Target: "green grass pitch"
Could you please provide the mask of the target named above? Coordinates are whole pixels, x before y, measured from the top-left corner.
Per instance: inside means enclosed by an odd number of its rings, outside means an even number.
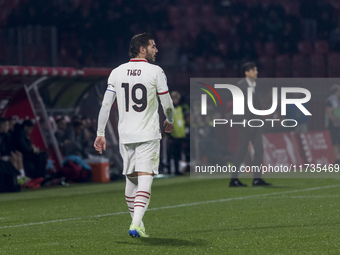
[[[180,177],[169,179],[158,179],[154,180],[150,206],[143,220],[150,238],[133,238],[127,235],[131,219],[124,198],[124,181],[105,184],[75,184],[68,187],[60,187],[9,194],[0,194],[0,254],[142,254],[297,254],[340,254],[340,179],[267,179],[275,185],[267,188],[229,188],[227,179],[194,179],[187,177]],[[244,180],[249,186],[251,179]]]

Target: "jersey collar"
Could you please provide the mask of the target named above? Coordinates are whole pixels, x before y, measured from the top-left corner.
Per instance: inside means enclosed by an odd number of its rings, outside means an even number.
[[[134,58],[130,59],[130,62],[147,62],[148,64],[148,61],[146,59],[142,58]]]

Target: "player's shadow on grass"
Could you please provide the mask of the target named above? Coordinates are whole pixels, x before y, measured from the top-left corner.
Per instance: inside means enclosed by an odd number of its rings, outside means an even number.
[[[177,247],[184,246],[202,246],[206,244],[206,241],[201,239],[196,239],[192,241],[174,238],[159,238],[156,237],[152,238],[135,238],[130,240],[132,241],[120,242],[122,241],[116,242],[120,244],[135,245],[141,245],[141,244],[153,246],[157,245],[158,246],[179,246]]]

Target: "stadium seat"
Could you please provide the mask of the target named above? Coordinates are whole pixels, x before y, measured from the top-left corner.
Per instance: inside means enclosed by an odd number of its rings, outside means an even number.
[[[293,73],[293,77],[298,78],[310,77],[310,70],[309,61],[309,57],[308,57],[304,55],[298,54],[293,56],[292,63]]]
[[[259,56],[263,56],[264,55],[264,51],[263,44],[259,41],[255,41],[254,45],[255,47],[256,54]]]
[[[300,11],[299,10],[299,3],[297,2],[282,1],[283,6],[286,12],[286,14],[290,15],[299,16]]]
[[[329,0],[330,3],[336,11],[337,13],[338,14],[339,14],[340,8],[340,4],[338,0]]]
[[[339,66],[340,68],[340,53],[329,53],[327,57],[327,65],[328,77],[340,77]]]
[[[168,34],[170,38],[177,42],[180,42],[182,37],[181,32],[180,30],[174,30],[172,31]]]
[[[224,77],[224,73],[226,68],[224,61],[221,56],[211,56],[210,58],[209,56],[207,67],[209,69],[209,73],[210,73],[212,77]]]
[[[313,50],[311,43],[308,41],[300,41],[298,44],[298,50],[300,54],[304,55],[308,55],[312,54]]]
[[[276,77],[280,78],[283,77],[291,77],[291,59],[289,55],[280,55],[275,58],[276,73]]]
[[[183,11],[184,11],[184,17],[189,19],[195,19],[199,18],[199,16],[196,6],[192,6],[188,5],[190,6],[185,7]]]
[[[173,27],[173,29],[178,30],[182,29],[182,23],[181,18],[173,18],[175,19],[170,19],[169,22]]]
[[[168,13],[169,21],[172,25],[177,24],[181,22],[182,16],[179,8],[175,6],[170,6],[166,9],[168,9]]]
[[[184,9],[188,7],[189,6],[195,6],[199,7],[204,4],[204,0],[177,0],[176,2]]]
[[[209,31],[215,33],[216,33],[218,29],[217,28],[215,23],[215,18],[211,18],[209,19],[201,19],[199,20],[200,22],[203,26],[204,27]]]
[[[227,31],[231,29],[231,25],[230,20],[228,17],[217,17],[216,20],[216,24],[218,29],[223,31],[223,32]]]
[[[233,78],[238,77],[240,76],[240,72],[239,69],[235,68],[227,68],[223,75],[225,76],[223,77]]]
[[[190,31],[196,29],[198,26],[199,28],[198,24],[198,20],[196,19],[190,18],[186,18],[184,23],[183,26],[184,27],[186,31]]]
[[[204,19],[213,19],[211,18],[215,17],[215,13],[213,8],[212,5],[205,5],[201,7],[201,18]]]
[[[168,33],[167,32],[163,30],[160,30],[155,33],[156,40],[158,44],[162,44],[167,41],[168,37],[167,36]]]
[[[4,51],[4,44],[6,44],[2,41],[4,40],[1,31],[0,34],[0,61],[2,61],[2,59],[4,56],[3,52],[4,53],[3,49]]]
[[[264,46],[264,52],[265,56],[270,57],[275,57],[277,53],[277,47],[275,42],[266,42]]]
[[[311,68],[311,76],[314,77],[326,77],[326,62],[325,58],[323,54],[312,54],[310,58]]]
[[[259,1],[262,5],[267,6],[268,6],[272,4],[272,0],[261,0]]]
[[[274,77],[275,75],[275,63],[274,59],[270,57],[264,56],[259,59],[260,67],[260,77]]]
[[[196,57],[194,60],[195,70],[197,74],[201,75],[207,73],[207,63],[205,59],[206,58],[200,57]]]
[[[316,41],[314,45],[314,49],[315,53],[320,54],[328,54],[329,50],[329,46],[327,41],[319,40],[321,41]]]

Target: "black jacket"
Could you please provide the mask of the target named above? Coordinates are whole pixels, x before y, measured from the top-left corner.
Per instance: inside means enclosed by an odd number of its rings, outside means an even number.
[[[263,117],[254,114],[249,111],[248,104],[248,92],[249,85],[246,79],[244,78],[238,82],[237,85],[242,91],[244,96],[244,115],[235,115],[233,119],[237,120],[238,121],[243,121],[243,119],[247,119],[245,120],[247,121],[251,119],[260,119]],[[262,109],[261,96],[261,94],[258,87],[255,88],[255,93],[252,94],[253,100],[253,105],[255,109],[260,110]]]

